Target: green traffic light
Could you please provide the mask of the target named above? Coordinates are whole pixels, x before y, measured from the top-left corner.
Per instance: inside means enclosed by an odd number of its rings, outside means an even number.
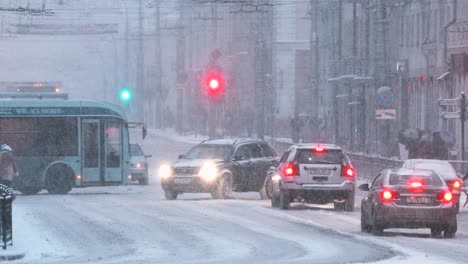
[[[125,89],[121,91],[120,95],[120,99],[123,101],[125,101],[125,102],[130,100],[131,98],[131,94],[129,90],[127,89]]]

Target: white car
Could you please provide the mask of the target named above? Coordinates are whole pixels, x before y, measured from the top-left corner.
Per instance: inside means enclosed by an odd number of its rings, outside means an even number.
[[[130,144],[131,167],[130,173],[132,182],[133,181],[138,181],[140,185],[147,185],[148,183],[148,167],[147,158],[149,158],[153,156],[151,155],[145,155],[138,144]]]

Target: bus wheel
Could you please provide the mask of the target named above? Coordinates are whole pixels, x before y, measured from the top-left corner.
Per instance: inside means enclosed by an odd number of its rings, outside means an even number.
[[[73,182],[74,178],[74,173],[72,169],[65,165],[62,164],[58,165],[54,165],[47,170],[46,179],[45,185],[47,190],[50,194],[65,194],[69,192],[72,188],[74,184]]]
[[[24,195],[34,195],[41,191],[43,189],[40,187],[21,187],[17,189]]]

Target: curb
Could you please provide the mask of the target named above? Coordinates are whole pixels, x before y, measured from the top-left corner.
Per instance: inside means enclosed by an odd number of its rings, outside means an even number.
[[[5,252],[1,252],[4,250],[0,249],[0,261],[11,261],[20,259],[24,258],[26,254],[25,253],[17,252],[10,252],[12,253]]]

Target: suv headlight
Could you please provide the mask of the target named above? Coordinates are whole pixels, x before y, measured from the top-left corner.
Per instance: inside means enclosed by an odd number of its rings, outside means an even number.
[[[172,176],[173,175],[173,171],[171,167],[172,166],[170,166],[166,164],[162,164],[159,169],[159,174],[161,178],[162,179],[166,179]]]
[[[207,181],[213,181],[218,175],[218,170],[217,166],[213,163],[212,162],[208,162],[204,164],[203,164],[200,169],[197,175]]]

